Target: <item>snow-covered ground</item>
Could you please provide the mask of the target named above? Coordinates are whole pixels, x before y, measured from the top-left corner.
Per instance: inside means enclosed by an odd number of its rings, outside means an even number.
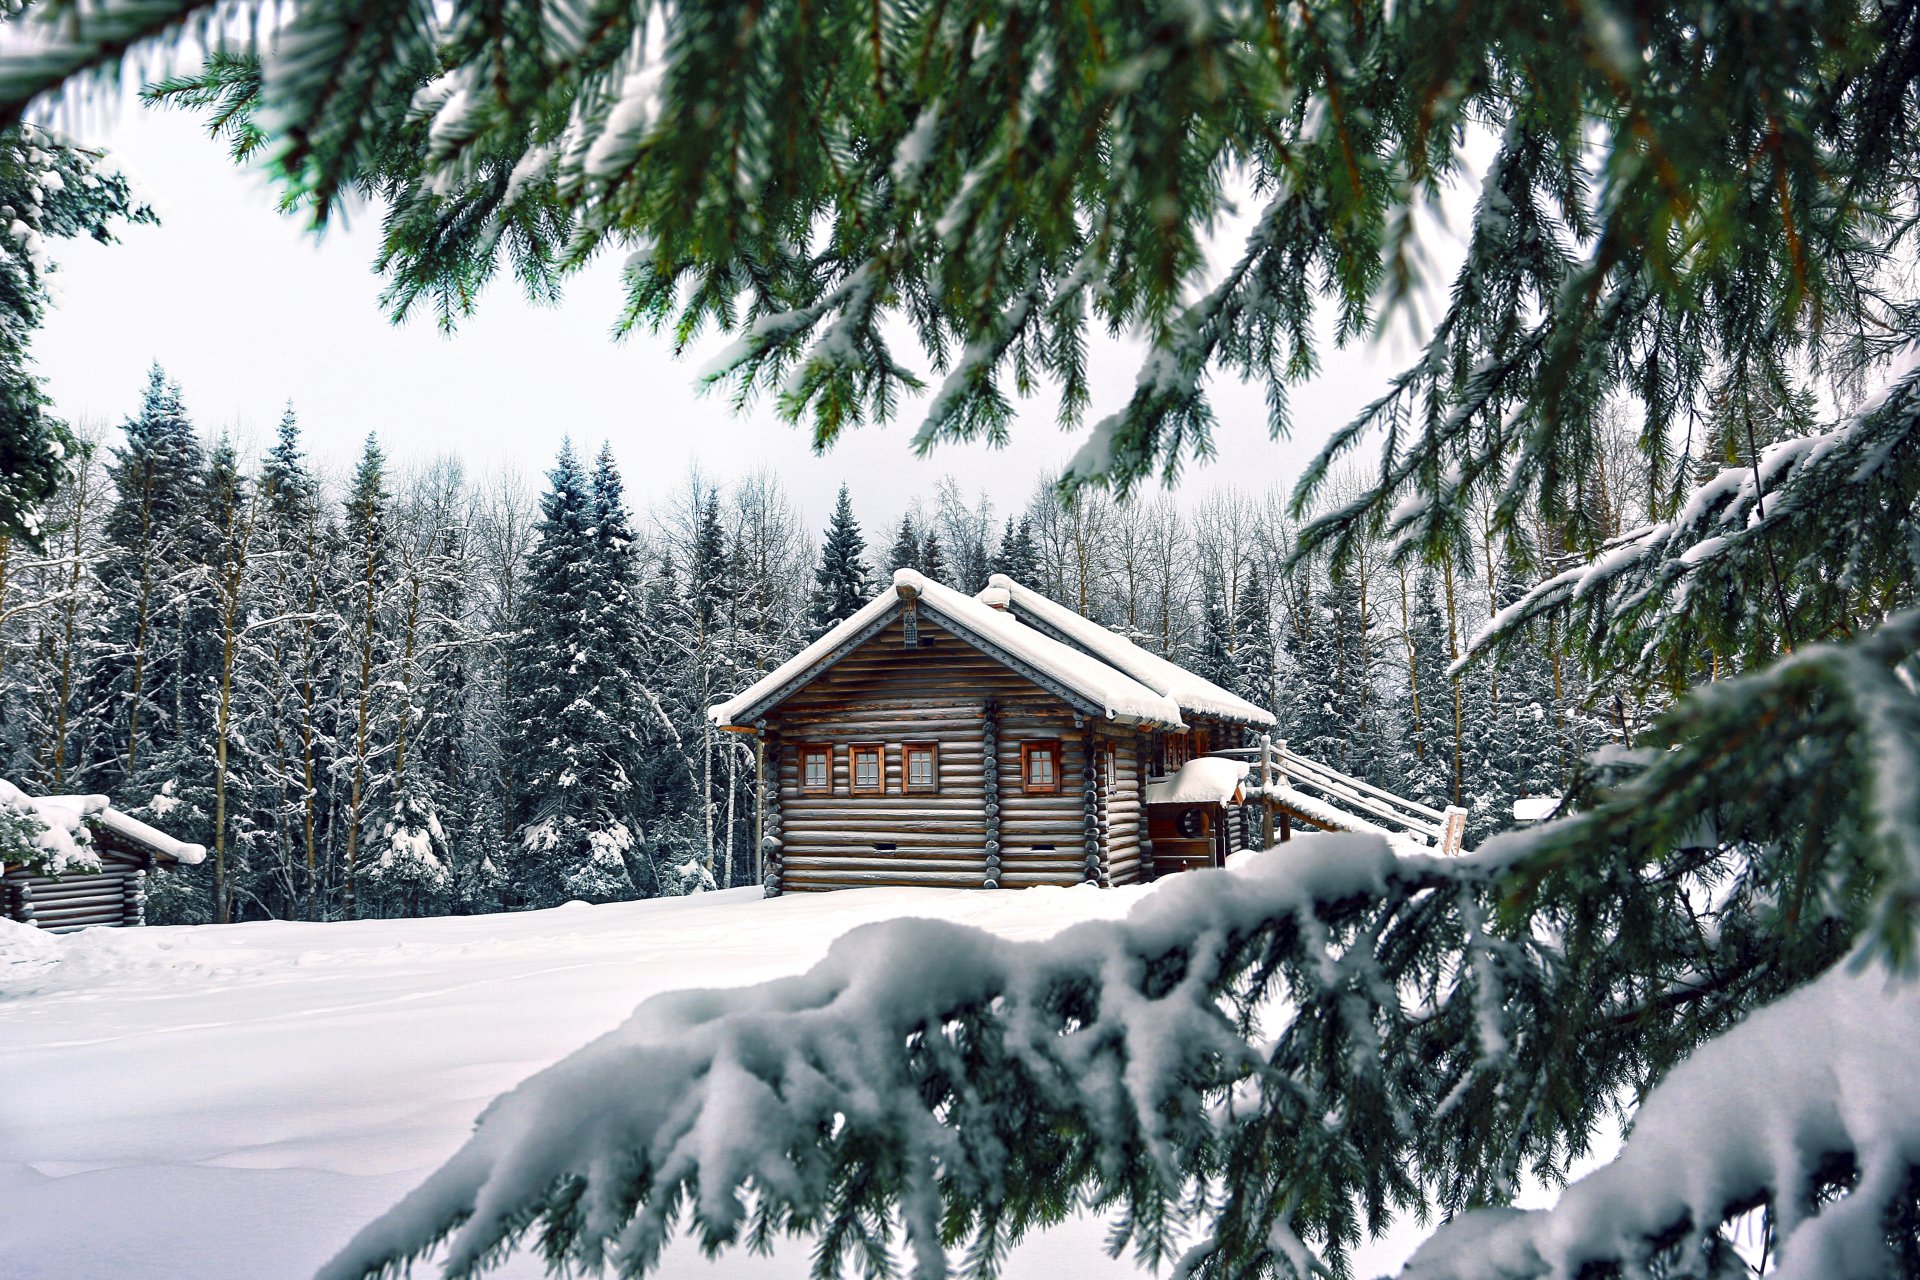
[[[1009,937],[1038,938],[1085,919],[1120,917],[1151,889],[1034,889],[1009,892],[878,889],[762,900],[757,890],[510,915],[318,925],[273,922],[214,927],[93,930],[57,938],[0,921],[0,1276],[10,1280],[274,1279],[307,1276],[351,1235],[452,1154],[490,1099],[623,1021],[644,998],[668,989],[742,984],[805,970],[846,930],[870,921],[923,915],[980,926]],[[1134,1275],[1133,1266],[1104,1256],[1101,1223],[1089,1219],[1028,1242],[1007,1269],[1011,1280]],[[689,1246],[672,1255],[663,1276],[787,1279],[806,1274],[807,1245],[794,1242],[767,1259],[733,1252],[710,1264]],[[1392,1266],[1411,1241],[1363,1257],[1363,1265]],[[539,1266],[521,1257],[500,1274],[537,1276]]]

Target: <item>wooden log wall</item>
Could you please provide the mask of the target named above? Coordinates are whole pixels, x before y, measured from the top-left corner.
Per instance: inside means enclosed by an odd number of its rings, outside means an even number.
[[[1105,804],[1105,850],[1109,883],[1116,885],[1132,884],[1148,878],[1142,853],[1145,835],[1145,810],[1143,801],[1142,740],[1138,734],[1123,734],[1108,739],[1114,744],[1114,769]]]
[[[1002,886],[1017,887],[1046,884],[1068,886],[1085,881],[1087,828],[1083,783],[1086,755],[1082,732],[1075,727],[1073,711],[1057,702],[1029,700],[1022,704],[1002,707],[997,770],[1006,783],[1001,792]],[[1057,791],[1052,794],[1027,794],[1022,775],[1021,747],[1023,742],[1056,741],[1060,749]]]
[[[821,890],[868,885],[912,884],[978,888],[988,879],[984,733],[988,698],[1046,699],[1046,693],[921,615],[914,644],[907,644],[903,622],[897,620],[801,690],[774,712],[781,744],[777,769],[769,767],[777,786],[783,891]],[[937,747],[937,793],[909,794],[905,789],[903,745],[927,742]],[[883,747],[883,794],[852,795],[850,746],[875,743]],[[832,751],[832,794],[806,794],[800,789],[803,746],[827,745]]]
[[[1082,880],[1094,884],[1111,884],[1104,865],[1103,835],[1104,831],[1102,785],[1100,755],[1103,747],[1092,726],[1087,725],[1082,738],[1082,793],[1084,870]]]
[[[764,831],[762,843],[763,867],[763,892],[766,897],[779,897],[783,891],[783,875],[782,792],[777,784],[763,787]],[[776,780],[781,777],[782,745],[778,733],[763,729],[763,768],[765,777]]]
[[[4,877],[0,877],[0,914],[21,923],[31,924],[35,922],[34,905],[30,880],[23,869],[13,868],[5,871]]]
[[[1130,883],[1139,878],[1143,827],[1139,735],[1089,723],[1061,698],[981,653],[921,612],[912,645],[898,620],[792,696],[768,718],[768,867],[778,860],[780,892],[904,884],[974,887]],[[1021,744],[1037,740],[1059,743],[1059,791],[1028,796],[1021,772]],[[925,741],[937,746],[938,793],[907,793],[903,746]],[[852,794],[851,746],[882,746],[884,793]],[[802,749],[813,744],[832,748],[832,793],[807,795],[801,788]],[[1099,782],[1096,754],[1110,739],[1118,748],[1111,779]]]
[[[981,749],[983,765],[983,793],[985,874],[983,888],[1000,889],[1003,870],[1001,835],[1001,788],[999,762],[999,709],[997,699],[984,699]]]

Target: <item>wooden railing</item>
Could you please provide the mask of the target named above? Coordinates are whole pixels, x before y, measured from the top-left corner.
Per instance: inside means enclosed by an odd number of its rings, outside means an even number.
[[[1295,813],[1314,826],[1348,830],[1378,830],[1413,837],[1442,854],[1450,856],[1461,852],[1467,811],[1455,805],[1440,811],[1400,796],[1288,750],[1284,740],[1263,739],[1259,746],[1218,751],[1210,754],[1240,758],[1249,756],[1256,767],[1247,789],[1267,803]]]

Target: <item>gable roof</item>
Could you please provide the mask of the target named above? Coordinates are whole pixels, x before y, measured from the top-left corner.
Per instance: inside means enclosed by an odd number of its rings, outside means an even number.
[[[1012,609],[1022,620],[1093,655],[1174,701],[1179,710],[1264,727],[1277,723],[1272,713],[1145,649],[1130,640],[1000,573],[990,577],[988,591],[1006,591]]]
[[[1098,657],[1020,621],[1014,616],[908,569],[896,570],[891,585],[867,604],[738,695],[708,709],[711,720],[722,726],[745,726],[760,717],[882,630],[908,602],[916,602],[955,635],[1091,714],[1110,720],[1172,728],[1182,727],[1179,708],[1172,699]]]

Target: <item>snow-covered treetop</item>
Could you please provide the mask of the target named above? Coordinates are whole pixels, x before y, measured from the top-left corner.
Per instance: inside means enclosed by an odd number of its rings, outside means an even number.
[[[741,693],[708,711],[718,725],[748,724],[833,663],[836,654],[857,637],[877,627],[910,602],[917,602],[957,635],[994,656],[1021,664],[1080,698],[1090,710],[1106,719],[1167,728],[1184,727],[1177,702],[1105,661],[1022,622],[1014,614],[997,609],[911,569],[896,570],[891,584],[863,607]]]
[[[1183,712],[1192,712],[1265,727],[1275,724],[1275,715],[1208,680],[1134,643],[1130,640],[1000,573],[990,577],[987,592],[1004,592],[1014,612],[1124,672],[1149,687],[1172,699]]]

